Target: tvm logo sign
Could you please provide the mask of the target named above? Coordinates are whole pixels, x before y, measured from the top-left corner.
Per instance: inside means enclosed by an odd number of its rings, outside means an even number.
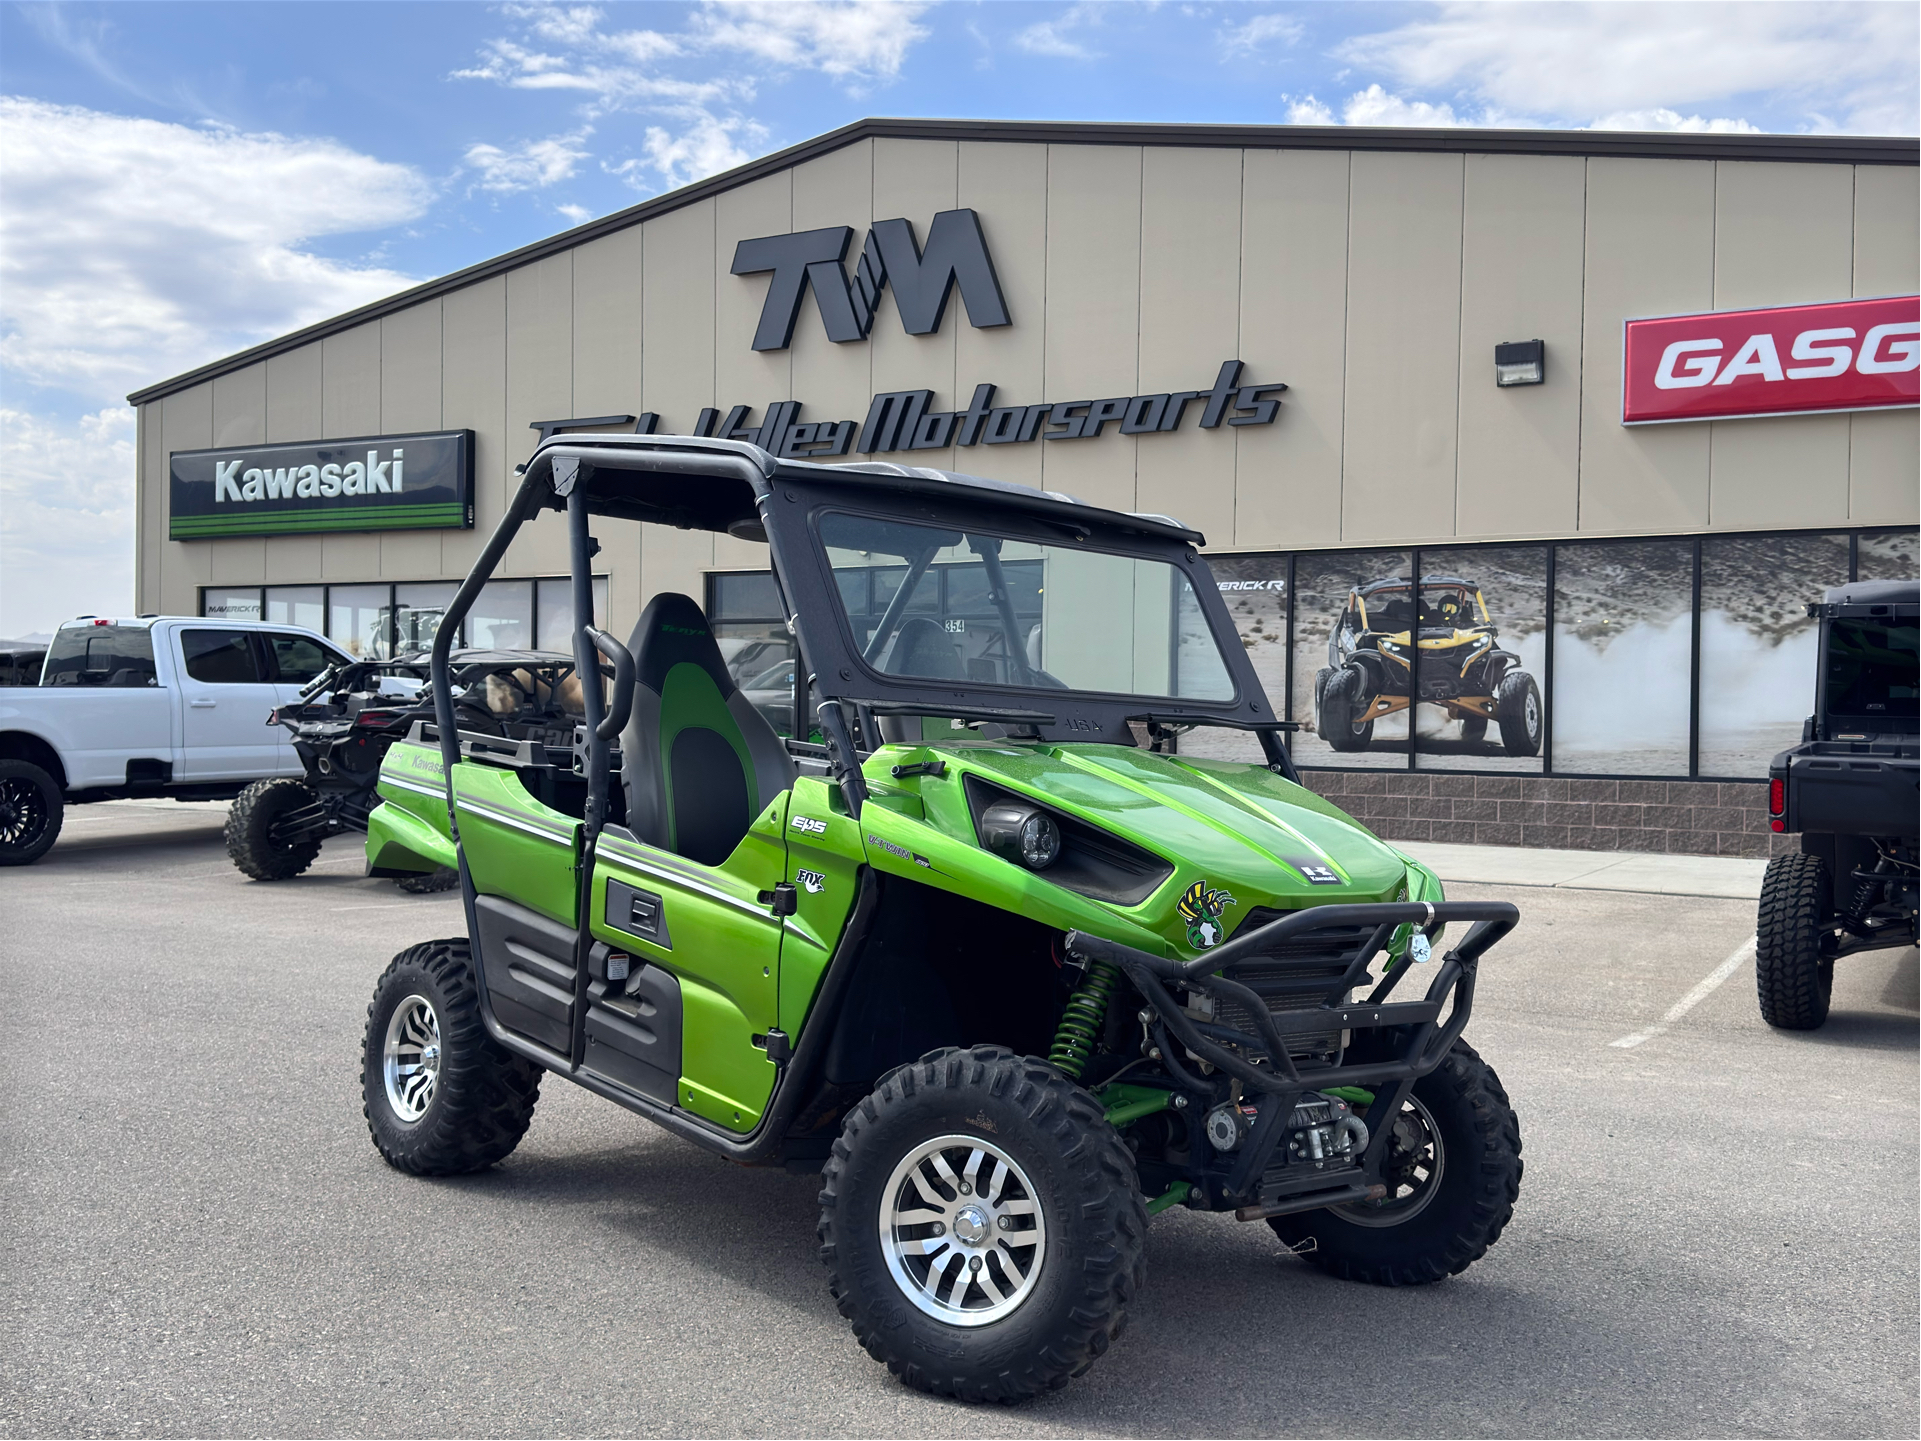
[[[979,329],[1006,325],[1011,322],[978,216],[971,208],[936,213],[922,248],[908,219],[877,220],[869,230],[852,279],[843,264],[854,234],[851,226],[840,226],[739,241],[731,268],[733,275],[772,273],[752,347],[757,352],[789,348],[805,295],[812,290],[828,338],[839,344],[867,339],[884,290],[891,288],[904,329],[914,336],[938,332],[951,294],[958,286],[970,323]]]

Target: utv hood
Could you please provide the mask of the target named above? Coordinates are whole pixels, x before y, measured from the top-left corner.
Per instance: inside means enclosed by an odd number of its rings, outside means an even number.
[[[1319,904],[1394,900],[1408,880],[1409,866],[1401,855],[1318,796],[1256,764],[1158,755],[1133,747],[1073,744],[1041,747],[965,746],[956,757],[983,781],[1033,798],[1152,852],[1173,865],[1174,874],[1131,915],[1185,949],[1205,948],[1232,933],[1255,908],[1290,909]],[[1198,882],[1202,892],[1183,912],[1179,904]]]

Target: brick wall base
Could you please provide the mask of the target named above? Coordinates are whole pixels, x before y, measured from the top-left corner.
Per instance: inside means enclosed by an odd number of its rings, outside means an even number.
[[[1767,827],[1765,782],[1603,780],[1533,776],[1454,775],[1390,770],[1310,771],[1302,773],[1308,786],[1387,840],[1752,857],[1798,852],[1798,836],[1774,836]]]

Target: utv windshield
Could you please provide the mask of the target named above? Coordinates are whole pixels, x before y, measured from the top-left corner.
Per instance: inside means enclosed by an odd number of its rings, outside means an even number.
[[[1911,722],[1917,717],[1917,683],[1921,668],[1916,624],[1860,619],[1834,619],[1828,639],[1826,690],[1828,714],[1881,720],[1906,717]]]
[[[1167,562],[1083,548],[953,530],[832,511],[819,520],[819,534],[835,574],[840,599],[855,645],[868,665],[883,674],[914,679],[1224,702],[1236,697],[1232,678],[1185,573]]]

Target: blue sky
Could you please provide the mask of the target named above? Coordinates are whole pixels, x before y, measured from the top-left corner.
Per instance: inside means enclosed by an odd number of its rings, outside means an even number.
[[[46,629],[68,614],[126,608],[131,598],[132,418],[123,393],[235,349],[529,242],[867,115],[1259,123],[1481,125],[1916,134],[1918,14],[1914,4],[1651,4],[896,3],[892,0],[574,5],[256,3],[17,4],[0,9],[0,636]]]

